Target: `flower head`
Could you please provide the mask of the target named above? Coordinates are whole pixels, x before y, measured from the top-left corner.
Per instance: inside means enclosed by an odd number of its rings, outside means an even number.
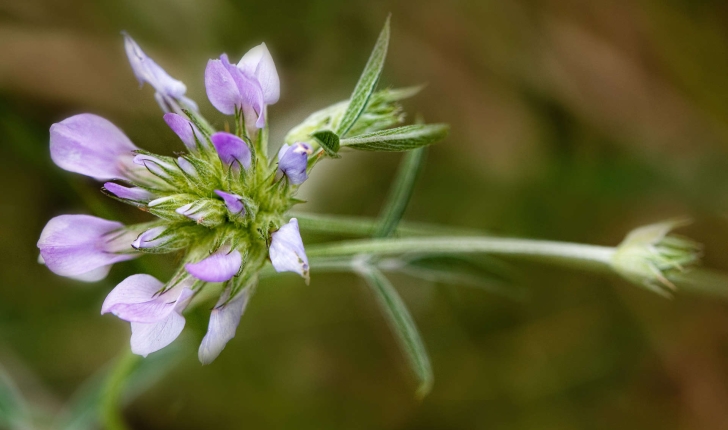
[[[670,234],[671,230],[686,224],[686,220],[673,220],[641,227],[630,232],[617,249],[612,259],[612,265],[616,271],[629,280],[661,295],[668,296],[676,289],[669,279],[670,275],[683,271],[698,262],[700,253],[700,248],[698,244],[686,238]]]
[[[361,94],[349,102],[331,107],[293,130],[275,158],[268,155],[267,107],[280,99],[280,79],[271,55],[264,43],[252,48],[235,65],[225,54],[208,61],[203,80],[209,100],[222,114],[235,115],[234,121],[225,122],[224,130],[216,130],[200,115],[194,102],[185,96],[186,87],[149,58],[132,38],[125,34],[125,48],[133,72],[140,84],[150,84],[164,113],[163,120],[184,144],[185,154],[157,155],[138,148],[112,122],[92,114],[76,115],[51,126],[50,150],[53,161],[61,168],[105,181],[103,190],[108,196],[136,207],[157,219],[130,226],[85,215],[64,215],[49,220],[38,242],[42,259],[52,272],[77,279],[98,280],[106,276],[111,265],[147,253],[178,252],[180,265],[167,283],[142,273],[128,277],[110,292],[102,307],[102,314],[110,313],[131,324],[131,351],[144,356],[168,345],[181,333],[185,324],[184,311],[200,290],[222,291],[211,310],[208,330],[199,348],[199,359],[204,365],[214,360],[233,336],[260,274],[269,263],[279,272],[293,271],[309,282],[309,265],[296,217],[288,221],[287,211],[300,202],[295,195],[314,165],[324,154],[310,136],[321,129],[327,129],[338,140],[336,123],[346,123],[341,138],[356,137],[354,132],[378,132],[402,119],[396,95],[376,95],[367,103],[371,94]],[[424,139],[412,131],[402,138],[401,131],[374,137],[414,146]],[[363,75],[366,84],[357,85],[357,91],[372,91],[378,75],[370,71]],[[374,64],[383,56],[382,43],[370,63]]]

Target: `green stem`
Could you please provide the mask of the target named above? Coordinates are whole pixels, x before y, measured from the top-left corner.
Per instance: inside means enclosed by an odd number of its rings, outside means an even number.
[[[100,415],[104,428],[108,430],[128,430],[129,428],[125,423],[121,414],[122,398],[123,392],[126,386],[126,380],[140,362],[140,357],[128,351],[120,356],[112,369],[107,380],[100,405]]]
[[[310,246],[307,250],[308,257],[328,257],[351,256],[359,254],[380,255],[393,255],[407,253],[431,254],[472,253],[484,253],[517,256],[541,261],[545,260],[564,265],[593,268],[608,268],[616,249],[612,247],[548,241],[522,239],[479,237],[411,237],[409,238],[389,238],[356,240]]]

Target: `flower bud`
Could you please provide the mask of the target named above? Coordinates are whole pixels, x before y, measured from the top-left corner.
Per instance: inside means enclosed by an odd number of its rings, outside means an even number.
[[[627,235],[616,251],[612,258],[612,267],[623,277],[661,295],[669,297],[671,292],[675,290],[675,286],[669,279],[670,275],[684,271],[688,267],[697,263],[700,256],[700,248],[698,244],[686,238],[669,234],[671,230],[686,224],[686,220],[672,220],[637,228]]]
[[[195,201],[178,207],[175,211],[177,214],[182,215],[194,221],[198,224],[211,228],[217,227],[226,221],[227,210],[223,202],[215,199],[199,199]]]

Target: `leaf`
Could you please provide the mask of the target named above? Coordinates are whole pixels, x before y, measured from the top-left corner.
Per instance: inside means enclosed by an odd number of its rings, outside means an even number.
[[[422,169],[426,148],[422,147],[410,152],[406,154],[401,164],[396,178],[392,186],[387,200],[380,215],[380,223],[378,228],[374,235],[376,237],[388,237],[393,235],[405,211],[411,196],[417,179]]]
[[[333,158],[339,158],[341,157],[337,154],[339,150],[340,146],[339,136],[332,131],[328,130],[320,130],[311,134],[312,137],[316,139],[316,140],[327,155]]]
[[[423,125],[415,124],[365,134],[350,138],[345,138],[340,141],[341,146],[344,146],[359,150],[395,152],[402,151],[406,151],[432,144],[444,138],[449,133],[449,126],[445,124],[427,124]]]
[[[348,107],[334,131],[339,136],[345,136],[359,117],[364,109],[378,82],[383,66],[387,52],[390,33],[390,17],[388,17],[361,76],[349,100]]]
[[[430,391],[434,380],[431,365],[427,352],[414,322],[406,306],[397,292],[387,278],[376,268],[368,266],[357,269],[359,273],[373,290],[383,311],[403,350],[418,380],[419,384],[416,395],[421,398],[427,395]]]

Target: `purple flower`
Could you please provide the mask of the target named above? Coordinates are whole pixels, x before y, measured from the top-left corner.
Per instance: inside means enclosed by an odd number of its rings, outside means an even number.
[[[219,60],[209,60],[205,75],[205,84],[208,96],[212,104],[224,114],[231,115],[237,112],[242,112],[245,117],[247,131],[252,136],[256,130],[265,127],[265,117],[266,105],[277,103],[280,93],[280,81],[272,58],[265,44],[261,44],[247,52],[236,66],[231,64],[226,54],[222,54]]]
[[[229,280],[238,273],[242,264],[242,256],[238,250],[231,250],[229,246],[218,249],[215,253],[196,263],[189,263],[185,265],[186,271],[198,279],[208,282],[223,282]]]
[[[181,332],[185,324],[185,318],[181,315],[195,293],[190,289],[193,280],[188,279],[163,292],[163,284],[151,275],[137,274],[127,278],[119,284],[109,293],[102,306],[101,313],[111,313],[124,320],[131,322],[132,335],[131,340],[131,350],[136,354],[145,356],[166,346],[176,339]]]
[[[135,241],[130,245],[136,249],[147,249],[156,247],[165,243],[166,239],[161,237],[163,233],[167,230],[166,227],[158,226],[145,231],[139,235]]]
[[[217,195],[222,198],[229,212],[233,215],[238,215],[242,216],[245,215],[245,208],[242,202],[242,197],[238,195],[225,192],[218,190],[213,190]]]
[[[299,231],[298,223],[296,218],[291,218],[291,220],[271,235],[271,244],[269,250],[269,255],[273,266],[277,272],[290,271],[295,272],[301,275],[308,284],[309,276],[309,267],[307,258]]]
[[[249,50],[242,58],[237,66],[245,73],[256,78],[262,90],[264,102],[269,105],[274,104],[279,100],[280,90],[280,80],[274,63],[271,55],[265,43],[263,43]]]
[[[91,114],[79,114],[52,125],[50,129],[50,145],[51,157],[55,164],[66,170],[92,177],[98,180],[121,178],[127,178],[133,156],[133,151],[138,149],[121,130],[107,120],[99,116]]]
[[[135,75],[141,86],[146,82],[156,90],[155,97],[161,109],[165,112],[175,111],[181,113],[180,102],[184,105],[197,111],[197,106],[195,102],[184,96],[187,87],[180,81],[173,78],[142,51],[138,44],[127,34],[124,34],[125,42],[125,48],[130,64]]]
[[[110,221],[87,215],[61,215],[50,220],[43,230],[37,245],[40,250],[41,257],[48,268],[56,274],[88,281],[96,281],[104,278],[108,273],[112,264],[134,258],[139,255],[124,251],[132,251],[131,244],[133,237],[126,233],[119,231],[124,227],[121,223]]]
[[[224,348],[227,342],[235,336],[236,329],[244,312],[251,293],[251,287],[246,288],[240,292],[236,297],[229,301],[231,289],[228,286],[223,293],[211,313],[207,332],[200,345],[198,353],[198,358],[203,365],[209,364],[217,358]]]
[[[312,149],[310,145],[299,142],[292,145],[284,144],[279,151],[278,156],[279,163],[278,168],[281,173],[287,176],[290,183],[296,185],[303,183],[308,177],[306,170],[307,170],[308,155],[312,154]]]
[[[151,200],[155,197],[152,193],[142,188],[136,187],[127,187],[111,182],[106,182],[103,187],[105,191],[121,199],[129,200],[139,202],[147,202]]]
[[[238,137],[230,133],[224,132],[218,132],[211,135],[211,140],[223,164],[227,165],[238,170],[241,165],[245,169],[249,169],[251,162],[251,152],[245,141]]]
[[[202,134],[193,123],[182,116],[175,113],[166,113],[163,118],[169,127],[174,131],[189,150],[197,150],[197,141],[204,144]]]

